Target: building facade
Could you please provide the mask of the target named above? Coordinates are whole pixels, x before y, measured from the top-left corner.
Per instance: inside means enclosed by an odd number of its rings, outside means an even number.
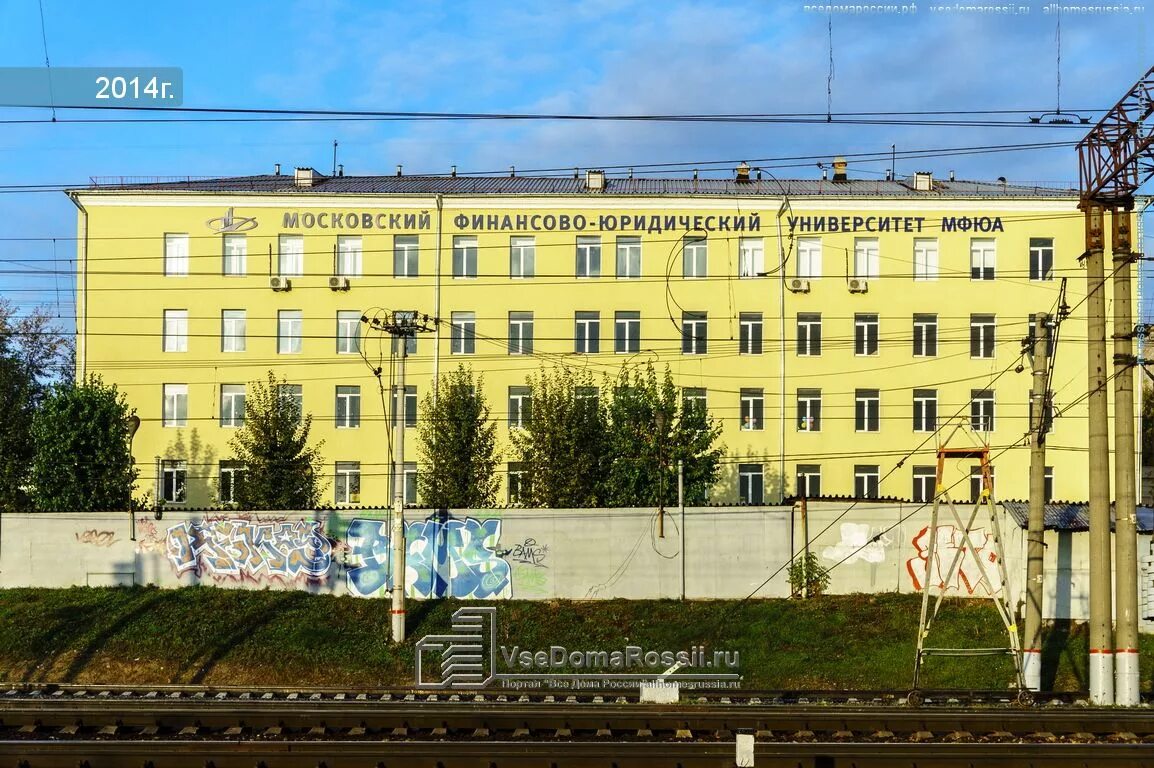
[[[309,413],[328,468],[328,501],[335,505],[389,503],[390,339],[362,320],[410,309],[431,319],[407,355],[408,480],[414,504],[419,403],[440,375],[464,363],[480,374],[502,440],[515,503],[516,473],[509,435],[526,411],[526,378],[544,367],[570,366],[613,378],[625,363],[668,366],[685,397],[702,401],[721,426],[726,455],[713,500],[767,504],[794,495],[932,499],[936,447],[947,434],[953,446],[988,443],[998,498],[1027,498],[1030,362],[1022,355],[1033,312],[1059,317],[1060,296],[1070,310],[1058,326],[1047,464],[1049,495],[1059,499],[1086,499],[1086,363],[1082,217],[1076,191],[935,179],[929,173],[902,180],[761,180],[742,170],[729,180],[607,178],[596,171],[570,178],[330,177],[300,168],[294,174],[101,186],[69,191],[79,210],[78,299],[78,374],[98,374],[124,391],[142,422],[132,444],[141,472],[138,491],[166,504],[204,507],[228,502],[237,470],[228,444],[243,420],[245,392],[272,369]],[[955,498],[970,497],[975,462],[967,460],[945,470]]]

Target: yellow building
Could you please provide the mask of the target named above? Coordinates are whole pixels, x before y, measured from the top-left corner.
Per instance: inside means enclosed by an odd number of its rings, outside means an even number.
[[[99,186],[69,192],[79,211],[78,367],[122,388],[143,422],[132,445],[141,469],[140,491],[171,505],[211,506],[229,498],[229,442],[239,422],[247,383],[264,379],[270,368],[297,387],[330,472],[330,503],[388,504],[390,472],[385,401],[372,368],[390,369],[389,341],[360,321],[384,310],[413,310],[439,320],[408,357],[409,409],[432,387],[435,376],[466,362],[483,377],[504,446],[520,412],[526,377],[543,366],[566,365],[614,376],[624,362],[667,364],[687,397],[702,398],[721,426],[726,458],[714,501],[772,502],[794,494],[922,499],[932,493],[936,443],[953,417],[978,431],[955,436],[955,444],[989,440],[998,498],[1027,497],[1029,362],[1021,356],[1032,312],[1058,313],[1064,278],[1070,316],[1061,323],[1053,379],[1055,413],[1048,454],[1053,498],[1087,498],[1085,275],[1077,261],[1083,249],[1082,221],[1074,191],[935,179],[927,172],[905,180],[782,180],[741,168],[732,180],[612,178],[595,171],[569,178],[329,177],[304,168],[292,174]],[[968,498],[969,461],[948,471]]]

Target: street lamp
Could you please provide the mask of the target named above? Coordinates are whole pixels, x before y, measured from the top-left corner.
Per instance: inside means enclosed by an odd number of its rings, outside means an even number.
[[[131,467],[135,467],[135,461],[133,455],[133,443],[135,435],[140,427],[141,421],[139,417],[133,412],[128,419],[128,430],[129,448]],[[130,487],[130,496],[128,506],[130,517],[130,540],[136,541],[135,520],[132,498],[132,490]]]

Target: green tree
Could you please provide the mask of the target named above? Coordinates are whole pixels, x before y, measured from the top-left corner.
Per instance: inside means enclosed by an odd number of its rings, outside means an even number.
[[[1142,426],[1141,445],[1142,465],[1147,466],[1154,465],[1154,388],[1149,385],[1144,385],[1142,391]]]
[[[312,416],[303,413],[298,391],[269,371],[266,383],[252,382],[245,400],[245,421],[230,443],[234,455],[232,459],[244,467],[234,490],[238,508],[249,510],[286,510],[311,509],[318,506],[323,489],[323,459],[319,449],[323,443],[308,445]]]
[[[52,388],[32,420],[34,452],[29,480],[35,505],[39,511],[59,512],[127,510],[131,508],[131,492],[137,473],[131,456],[129,432],[132,413],[123,394],[113,385],[105,385],[98,376],[93,375],[80,384],[62,383]]]
[[[612,387],[613,395],[608,408],[608,448],[609,464],[605,492],[606,503],[613,506],[649,506],[676,501],[678,460],[683,461],[686,504],[700,504],[706,500],[709,489],[717,480],[723,449],[716,444],[720,429],[704,408],[688,404],[680,395],[667,366],[660,380],[651,363],[643,367],[623,367]]]
[[[606,414],[601,395],[588,372],[575,373],[566,367],[559,367],[533,375],[528,380],[530,409],[521,427],[510,431],[515,451],[526,473],[526,481],[520,500],[527,505],[554,508],[599,506],[602,502],[601,494],[606,463]]]
[[[495,506],[499,484],[496,424],[490,420],[490,410],[483,393],[483,378],[474,379],[471,369],[461,365],[454,371],[440,377],[439,396],[435,403],[431,392],[425,395],[422,412],[426,415],[419,428],[419,452],[424,469],[418,476],[418,486],[422,502],[430,507],[465,509]]]

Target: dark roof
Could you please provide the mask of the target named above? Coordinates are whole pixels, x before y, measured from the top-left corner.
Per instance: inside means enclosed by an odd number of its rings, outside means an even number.
[[[315,176],[313,186],[298,188],[291,174],[214,178],[181,177],[169,178],[118,177],[95,178],[91,187],[74,189],[69,192],[115,192],[119,191],[229,193],[430,195],[528,195],[683,196],[687,195],[712,196],[798,196],[923,198],[986,197],[1009,198],[1078,198],[1077,190],[1040,186],[1011,185],[998,182],[957,181],[933,181],[933,192],[917,192],[906,181],[856,180],[837,182],[822,180],[768,179],[739,182],[729,179],[649,178],[606,178],[604,191],[587,191],[584,178],[516,176],[485,177],[467,176]]]
[[[1044,506],[1044,527],[1049,530],[1082,531],[1089,530],[1088,503],[1062,502],[1050,502]],[[1001,501],[1002,506],[1010,513],[1021,528],[1027,528],[1029,511],[1029,501]],[[1138,506],[1137,511],[1137,525],[1139,533],[1151,533],[1154,529],[1154,507]],[[1111,529],[1113,530],[1114,511],[1111,507]]]

